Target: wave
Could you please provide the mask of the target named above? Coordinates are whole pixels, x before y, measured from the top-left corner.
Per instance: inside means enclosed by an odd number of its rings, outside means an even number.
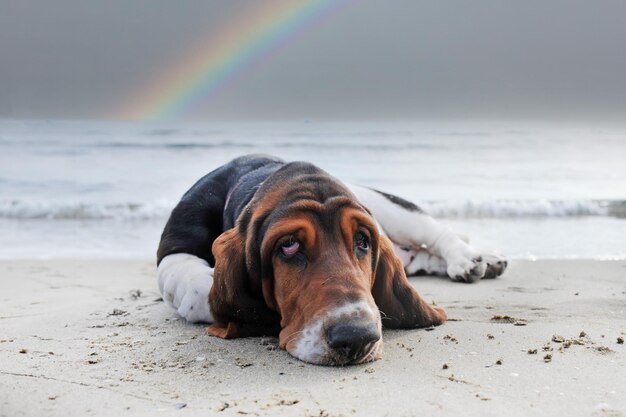
[[[175,203],[162,200],[146,203],[127,203],[105,204],[89,203],[73,201],[61,202],[27,202],[15,201],[0,201],[0,218],[20,220],[34,220],[38,219],[49,220],[145,220],[167,218]]]
[[[626,217],[626,200],[499,200],[491,202],[468,201],[459,203],[439,202],[422,203],[421,207],[427,212],[435,217],[448,218],[552,218],[573,217],[594,216],[615,217],[622,218]]]
[[[496,218],[559,218],[593,216],[626,218],[626,200],[498,200],[488,202],[468,201],[455,203],[447,202],[420,202],[420,208],[437,218],[485,219]],[[175,201],[161,200],[143,203],[123,203],[107,204],[89,203],[77,201],[55,202],[36,202],[12,200],[13,201],[0,201],[0,219],[29,220],[126,220],[130,221],[139,220],[166,219],[175,205]]]

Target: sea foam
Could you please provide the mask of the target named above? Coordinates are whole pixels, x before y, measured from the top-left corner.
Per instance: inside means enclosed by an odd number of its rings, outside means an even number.
[[[626,217],[626,201],[588,200],[556,201],[544,200],[499,200],[497,201],[434,202],[420,202],[420,207],[426,212],[437,218],[481,219],[496,218],[544,218],[594,216]],[[36,219],[59,220],[146,220],[167,218],[175,205],[174,201],[161,199],[149,202],[131,202],[111,204],[101,204],[77,201],[54,202],[0,201],[0,218],[21,220]]]

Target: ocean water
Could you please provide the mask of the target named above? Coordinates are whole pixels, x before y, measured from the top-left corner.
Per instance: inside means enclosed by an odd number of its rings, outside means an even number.
[[[53,121],[0,121],[0,258],[154,257],[160,234],[169,213],[182,194],[201,176],[238,155],[253,153],[273,154],[288,160],[305,160],[315,163],[341,179],[396,194],[413,201],[458,232],[466,235],[480,248],[497,250],[513,259],[571,258],[626,259],[626,128],[503,123],[318,123],[312,122],[228,124],[147,124]]]

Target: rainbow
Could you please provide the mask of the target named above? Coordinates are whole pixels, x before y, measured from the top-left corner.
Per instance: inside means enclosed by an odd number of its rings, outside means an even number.
[[[272,1],[262,0],[260,8],[248,14],[235,23],[228,26],[218,33],[213,32],[172,66],[156,77],[145,89],[134,95],[115,111],[113,118],[129,120],[171,120],[187,114],[200,104],[206,102],[238,74],[253,63],[266,56],[290,40],[295,39],[294,35],[310,26],[346,2],[339,0],[284,0]]]

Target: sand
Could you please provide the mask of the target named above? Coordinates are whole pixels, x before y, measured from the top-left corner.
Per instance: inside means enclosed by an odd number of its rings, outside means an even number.
[[[424,297],[446,308],[452,320],[433,330],[386,331],[383,359],[370,364],[340,368],[321,367],[302,363],[276,347],[274,338],[253,338],[226,341],[207,336],[203,325],[190,325],[181,320],[159,300],[152,262],[136,260],[57,260],[49,261],[0,261],[0,415],[9,417],[28,416],[109,416],[207,415],[228,416],[254,415],[289,416],[523,416],[527,415],[626,416],[626,350],[617,340],[626,333],[626,261],[516,261],[502,278],[469,285],[434,277],[419,277],[411,280]]]

